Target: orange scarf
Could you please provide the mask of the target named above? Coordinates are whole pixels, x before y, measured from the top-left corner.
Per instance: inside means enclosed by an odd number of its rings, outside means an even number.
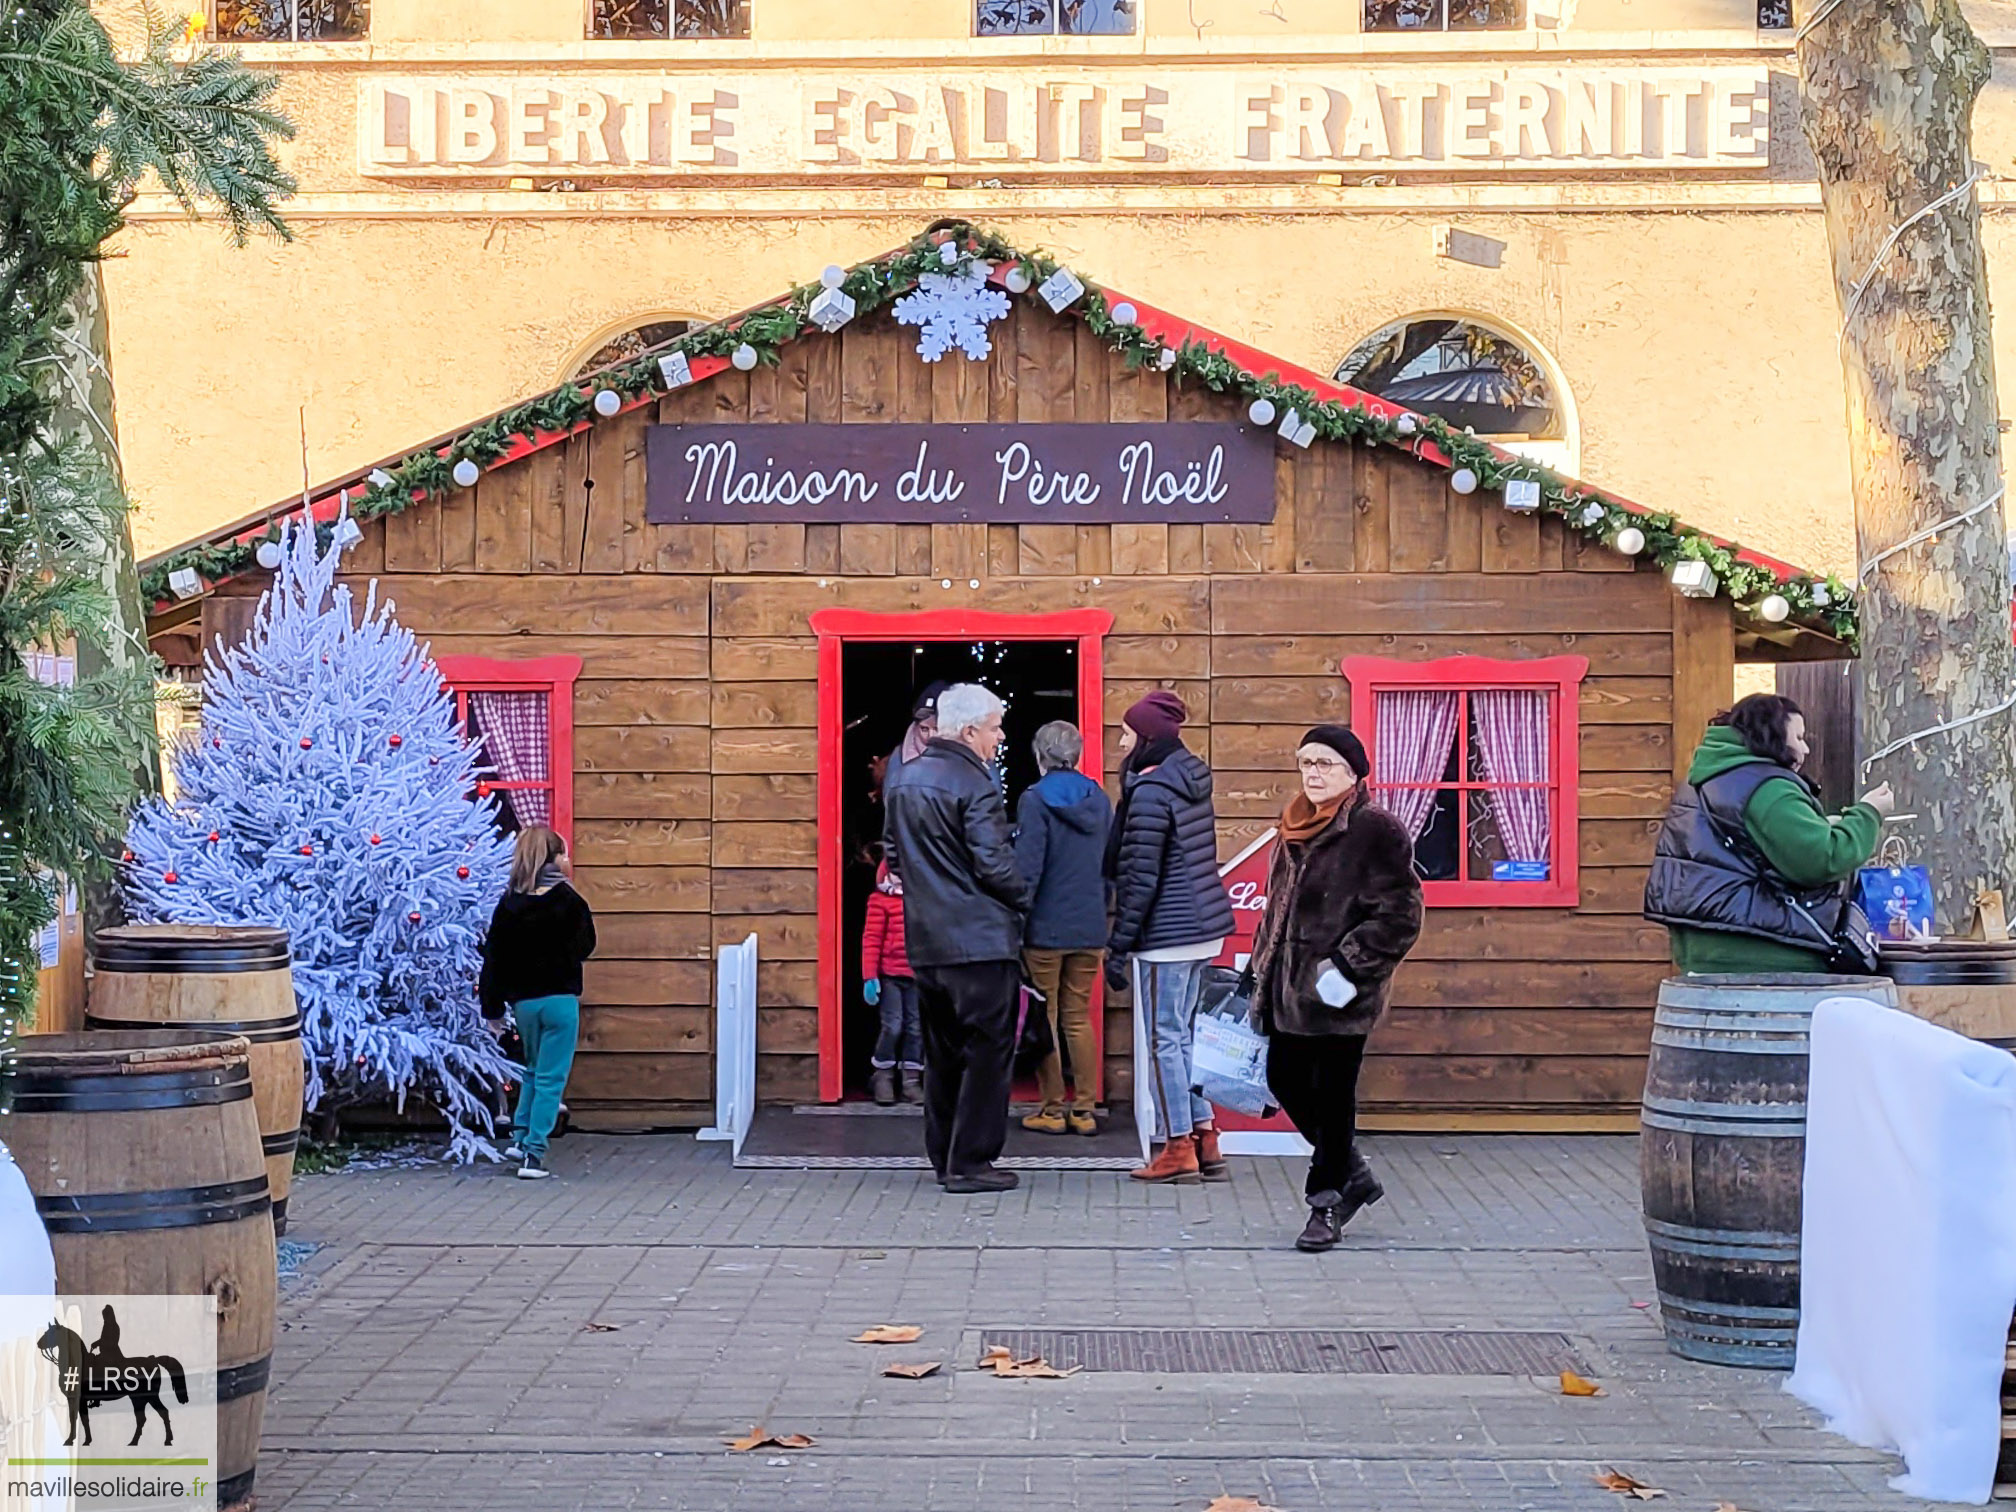
[[[1285,807],[1279,826],[1283,838],[1295,843],[1307,842],[1328,829],[1352,794],[1348,793],[1319,807],[1312,804],[1306,794],[1298,792]]]

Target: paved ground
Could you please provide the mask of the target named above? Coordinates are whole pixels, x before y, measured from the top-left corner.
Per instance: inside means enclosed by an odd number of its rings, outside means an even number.
[[[1308,1258],[1287,1244],[1302,1222],[1298,1171],[1285,1161],[1236,1161],[1231,1185],[1145,1189],[1102,1172],[1034,1172],[1013,1195],[958,1199],[911,1172],[736,1172],[722,1149],[679,1137],[575,1137],[555,1145],[560,1179],[532,1186],[496,1169],[342,1172],[297,1183],[290,1238],[318,1245],[286,1287],[258,1491],[265,1512],[351,1507],[467,1509],[678,1508],[957,1512],[1035,1508],[1200,1512],[1217,1495],[1253,1496],[1286,1512],[1577,1512],[1634,1505],[1592,1483],[1613,1466],[1669,1493],[1659,1505],[1702,1512],[1851,1512],[1919,1506],[1884,1489],[1894,1464],[1826,1436],[1770,1375],[1688,1365],[1663,1350],[1636,1209],[1635,1141],[1620,1138],[1390,1137],[1369,1142],[1391,1196],[1352,1226],[1347,1249]],[[986,1327],[1553,1329],[1569,1334],[1609,1394],[1581,1401],[1530,1377],[1083,1374],[1064,1381],[1001,1381],[972,1370]],[[817,1439],[809,1451],[730,1454],[721,1441],[756,1424]],[[921,1343],[882,1349],[847,1342],[863,1326],[920,1324]],[[944,1360],[940,1376],[909,1382],[878,1374],[890,1360]]]

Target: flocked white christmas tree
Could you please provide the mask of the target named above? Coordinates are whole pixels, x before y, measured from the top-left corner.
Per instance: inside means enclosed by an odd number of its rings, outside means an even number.
[[[490,1153],[487,1096],[510,1072],[481,1019],[474,991],[481,940],[508,869],[509,842],[497,832],[490,800],[474,800],[479,752],[464,736],[436,667],[371,586],[359,613],[348,588],[334,584],[342,548],[321,548],[311,527],[289,529],[276,575],[240,648],[208,652],[201,731],[172,754],[175,800],[145,804],[132,823],[123,875],[129,910],[140,921],[278,926],[290,932],[306,1059],[306,1099],[309,1110],[424,1098],[449,1119],[455,1160]]]

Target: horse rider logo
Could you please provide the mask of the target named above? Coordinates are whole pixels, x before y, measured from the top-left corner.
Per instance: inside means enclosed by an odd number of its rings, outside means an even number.
[[[128,1448],[139,1444],[146,1425],[146,1409],[151,1405],[161,1420],[165,1447],[175,1444],[170,1415],[160,1393],[164,1375],[172,1385],[176,1401],[184,1405],[189,1401],[183,1365],[171,1356],[126,1356],[120,1348],[120,1327],[114,1307],[107,1303],[102,1310],[102,1326],[97,1344],[87,1349],[82,1336],[53,1320],[37,1342],[41,1353],[57,1366],[60,1387],[67,1402],[70,1422],[66,1447],[74,1444],[80,1422],[84,1431],[84,1445],[91,1445],[90,1408],[123,1396],[130,1399],[136,1425]]]

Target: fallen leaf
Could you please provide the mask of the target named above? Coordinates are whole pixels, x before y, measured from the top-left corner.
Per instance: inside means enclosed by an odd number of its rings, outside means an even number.
[[[854,1338],[852,1342],[872,1344],[894,1344],[914,1342],[922,1336],[924,1329],[916,1326],[884,1325],[868,1329]]]
[[[1242,1497],[1219,1496],[1206,1508],[1204,1512],[1277,1512],[1277,1510],[1252,1498]]]
[[[590,1321],[583,1324],[580,1331],[599,1333],[617,1331],[623,1326],[619,1324]]]
[[[1060,1370],[1036,1355],[1018,1359],[1005,1347],[993,1346],[982,1355],[978,1368],[984,1371],[991,1369],[998,1379],[1066,1379],[1082,1370],[1082,1365]]]
[[[1721,1501],[1716,1505],[1715,1512],[1742,1512],[1735,1504],[1725,1501]]]
[[[1560,1373],[1560,1390],[1562,1395],[1573,1397],[1597,1397],[1605,1395],[1603,1388],[1573,1371],[1564,1369]]]
[[[800,1434],[776,1435],[759,1426],[753,1426],[742,1438],[723,1440],[734,1452],[744,1453],[763,1447],[776,1447],[790,1449],[800,1449],[812,1447],[816,1441],[808,1436]]]
[[[912,1379],[920,1379],[934,1374],[941,1369],[942,1362],[934,1361],[922,1363],[901,1363],[888,1365],[880,1373],[885,1376]]]
[[[1596,1483],[1603,1488],[1632,1499],[1647,1501],[1665,1497],[1666,1493],[1662,1490],[1652,1487],[1614,1469],[1609,1469],[1595,1478]]]
[[[1650,1301],[1633,1301],[1629,1304],[1633,1309],[1640,1310],[1644,1310],[1649,1309],[1652,1305]]]

